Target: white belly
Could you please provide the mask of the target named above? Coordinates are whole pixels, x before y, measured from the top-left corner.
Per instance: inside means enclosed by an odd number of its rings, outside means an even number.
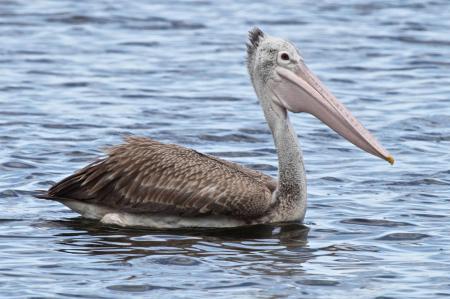
[[[248,224],[241,220],[223,216],[188,217],[167,216],[152,214],[135,214],[123,212],[119,212],[109,208],[93,204],[89,204],[73,200],[65,200],[60,202],[62,203],[74,211],[89,219],[99,219],[102,223],[118,225],[123,227],[130,226],[140,226],[158,228],[173,228],[196,227],[234,227],[246,225]]]

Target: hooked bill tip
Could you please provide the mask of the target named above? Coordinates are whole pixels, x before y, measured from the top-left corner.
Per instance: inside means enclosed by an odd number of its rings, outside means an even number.
[[[392,166],[395,162],[394,157],[391,155],[389,155],[389,156],[385,158]]]

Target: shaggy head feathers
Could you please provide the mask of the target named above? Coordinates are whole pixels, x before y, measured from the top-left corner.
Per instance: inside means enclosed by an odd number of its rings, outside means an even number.
[[[255,27],[251,29],[248,34],[248,38],[249,40],[247,44],[247,51],[248,57],[252,57],[255,52],[255,51],[259,45],[261,37],[262,39],[265,36],[262,30],[257,27]]]

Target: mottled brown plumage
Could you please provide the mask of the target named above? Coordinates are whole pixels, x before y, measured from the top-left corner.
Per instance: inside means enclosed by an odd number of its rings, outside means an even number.
[[[133,213],[154,213],[181,216],[223,215],[248,220],[264,216],[273,204],[272,193],[276,188],[276,181],[271,177],[240,165],[173,144],[164,144],[148,138],[138,137],[127,137],[126,143],[110,148],[107,157],[91,164],[53,186],[48,192],[46,198],[66,200],[70,199],[112,208],[118,211]]]

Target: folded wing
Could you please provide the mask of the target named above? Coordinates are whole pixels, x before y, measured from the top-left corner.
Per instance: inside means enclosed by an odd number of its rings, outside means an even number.
[[[69,199],[106,206],[117,210],[135,213],[157,213],[182,216],[223,215],[244,219],[256,218],[264,215],[274,204],[272,194],[276,187],[276,181],[271,177],[261,173],[227,161],[176,145],[160,143],[151,139],[139,137],[129,137],[124,144],[109,149],[107,157],[91,164],[53,186],[44,197],[56,200]]]

